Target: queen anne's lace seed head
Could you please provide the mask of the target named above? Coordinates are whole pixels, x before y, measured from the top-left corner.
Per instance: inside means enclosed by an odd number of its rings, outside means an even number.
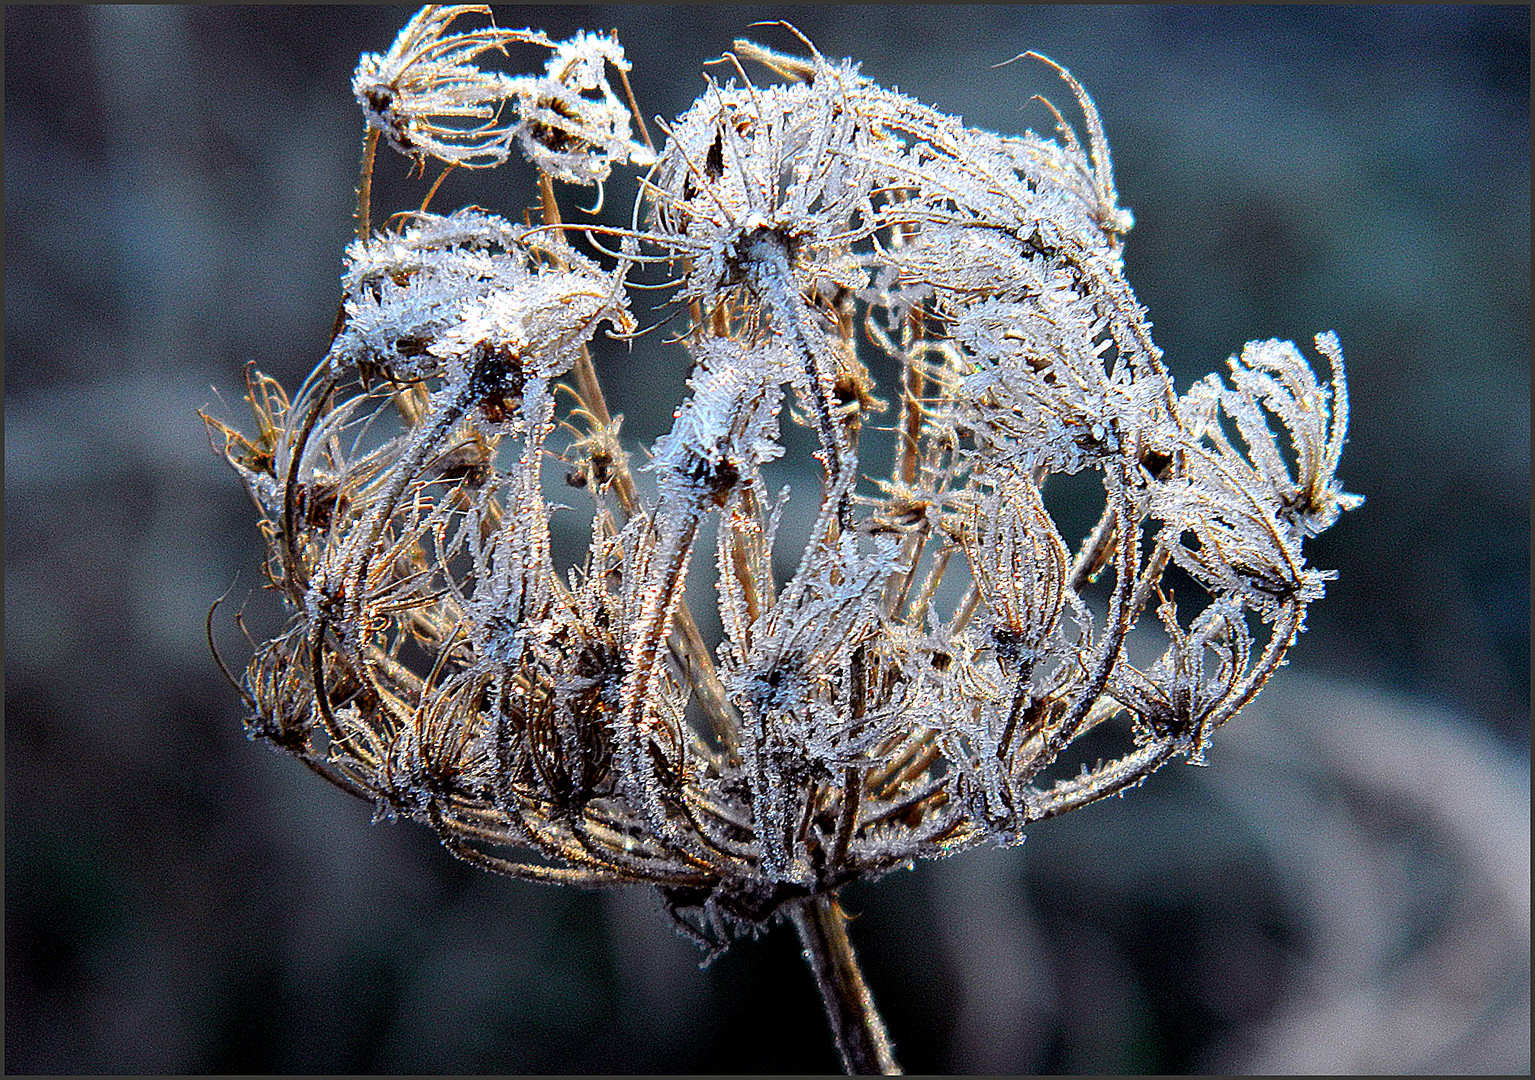
[[[782,455],[783,447],[777,443],[777,419],[782,396],[780,381],[771,376],[772,362],[747,364],[740,348],[727,340],[718,340],[705,347],[699,369],[691,380],[695,394],[680,408],[673,429],[657,443],[651,467],[658,473],[663,499],[679,505],[716,503],[721,506],[733,488],[755,476],[761,465]]]
[[[495,167],[505,161],[514,140],[539,169],[556,179],[588,186],[605,180],[615,164],[650,165],[654,154],[630,138],[631,114],[614,92],[605,73],[609,65],[625,73],[631,68],[616,38],[582,31],[568,41],[552,42],[541,31],[490,28],[449,34],[449,26],[462,15],[490,15],[490,8],[481,4],[424,7],[403,30],[387,54],[364,54],[352,78],[353,93],[370,126],[378,129],[394,149],[418,160],[429,157],[467,168]],[[505,53],[507,43],[534,44],[552,50],[543,77],[515,76],[480,69],[475,62],[486,52]]]
[[[982,842],[1017,843],[1028,825],[1125,789],[1180,753],[1194,761],[1280,665],[1330,576],[1307,565],[1302,544],[1360,502],[1335,477],[1348,425],[1343,353],[1333,334],[1317,337],[1333,376],[1324,388],[1291,342],[1261,341],[1179,395],[1123,270],[1129,212],[1120,207],[1101,123],[1086,90],[1059,66],[1086,127],[1082,138],[1051,105],[1053,137],[993,135],[866,78],[851,61],[793,57],[741,41],[735,57],[766,66],[768,77],[712,82],[670,129],[624,231],[618,256],[578,252],[551,206],[537,228],[470,207],[448,215],[412,211],[346,249],[341,317],[327,357],[292,400],[267,377],[251,376],[252,437],[210,420],[262,517],[271,580],[292,606],[291,627],[258,650],[245,675],[251,730],[387,812],[425,821],[457,855],[496,871],[546,881],[656,884],[682,926],[716,946],[726,922],[763,923],[786,902]],[[424,8],[385,55],[363,57],[353,86],[370,122],[400,150],[460,164],[498,164],[516,140],[546,178],[600,184],[620,165],[650,163],[608,78],[629,64],[614,38],[588,33],[557,43],[534,30],[448,33],[454,18],[486,8]],[[628,433],[608,411],[587,346],[602,329],[631,332],[628,269],[645,261],[671,263],[681,284],[670,300],[693,373],[639,483]],[[1096,479],[1103,513],[1087,536],[1061,535],[1052,503],[1060,474]],[[1124,752],[1077,777],[1052,775],[1065,747],[1092,728],[1119,729]],[[591,540],[573,570],[558,570],[550,522],[571,502],[584,509]],[[481,72],[477,59],[514,41],[551,50],[541,77]],[[785,419],[809,429],[811,491],[778,488],[796,440]],[[1136,624],[1166,638],[1161,657],[1140,667],[1125,645]],[[724,637],[711,647],[694,618],[702,606],[717,608]],[[1175,606],[1164,578],[1184,574]],[[713,568],[693,557],[713,538]]]
[[[1248,343],[1240,357],[1231,359],[1233,389],[1221,394],[1222,407],[1229,414],[1249,448],[1254,465],[1262,472],[1277,502],[1276,512],[1303,536],[1315,536],[1332,525],[1341,512],[1362,504],[1362,497],[1344,492],[1334,475],[1341,456],[1347,427],[1348,403],[1342,350],[1335,333],[1318,334],[1314,343],[1331,364],[1333,377],[1331,396],[1317,384],[1316,378],[1293,343],[1274,340]],[[1259,411],[1260,404],[1281,419],[1297,458],[1294,475],[1284,461],[1277,442]]]
[[[694,260],[693,289],[702,295],[743,281],[754,241],[767,234],[791,252],[796,266],[815,265],[818,273],[845,287],[862,287],[862,275],[843,258],[848,238],[873,230],[870,197],[876,174],[867,161],[869,129],[856,112],[858,93],[866,84],[850,62],[836,67],[817,57],[806,82],[760,88],[712,84],[675,126],[649,188],[654,225],[652,241]]]
[[[981,599],[990,614],[992,643],[1005,670],[1016,673],[1042,658],[1069,602],[1069,553],[1043,503],[1037,487],[1027,478],[1008,474],[1000,478],[993,493],[971,504],[955,531],[967,558]]]

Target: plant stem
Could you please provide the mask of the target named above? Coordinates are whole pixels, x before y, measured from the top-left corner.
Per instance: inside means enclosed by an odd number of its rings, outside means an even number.
[[[357,188],[357,202],[354,214],[355,236],[360,240],[368,240],[371,230],[371,184],[379,135],[379,130],[370,124],[365,129],[359,169],[359,182]]]
[[[849,1075],[899,1075],[903,1072],[894,1059],[889,1037],[860,969],[846,929],[846,917],[830,895],[810,896],[792,905],[789,910],[803,947],[805,959],[817,984],[845,1072]]]

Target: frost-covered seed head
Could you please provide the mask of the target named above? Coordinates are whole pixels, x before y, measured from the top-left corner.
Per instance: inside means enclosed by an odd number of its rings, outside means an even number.
[[[631,114],[608,83],[607,66],[626,72],[632,68],[616,38],[582,31],[568,41],[551,42],[541,34],[523,30],[518,37],[553,50],[542,77],[523,76],[512,79],[507,86],[516,97],[519,122],[516,128],[517,140],[525,155],[543,172],[562,181],[588,186],[606,181],[615,165],[649,166],[655,160],[652,151],[631,139]]]
[[[1213,737],[1279,669],[1331,574],[1308,566],[1302,545],[1361,501],[1336,479],[1349,416],[1342,349],[1331,333],[1316,338],[1333,371],[1325,388],[1291,342],[1259,341],[1180,395],[1161,359],[1120,257],[1131,217],[1119,206],[1102,125],[1087,93],[1062,67],[1086,134],[1048,107],[1053,136],[991,134],[864,77],[855,64],[737,44],[739,58],[766,66],[764,83],[712,82],[676,122],[637,198],[632,229],[618,231],[622,256],[579,251],[554,213],[537,229],[477,209],[404,215],[346,248],[341,322],[327,356],[292,400],[268,377],[250,376],[254,435],[209,421],[261,515],[270,579],[292,609],[288,628],[256,651],[243,680],[250,730],[380,809],[427,823],[456,855],[494,871],[549,882],[657,885],[680,926],[717,948],[734,922],[765,922],[788,901],[983,843],[1016,844],[1031,824],[1128,788],[1177,755],[1203,761]],[[620,166],[649,164],[607,77],[630,66],[614,38],[592,33],[555,43],[536,30],[447,32],[471,7],[428,8],[413,18],[387,55],[363,57],[353,87],[370,120],[398,150],[460,164],[497,164],[516,140],[545,177],[583,184],[611,182]],[[672,428],[638,442],[608,411],[588,345],[602,329],[633,331],[628,270],[645,261],[673,262],[683,281],[667,300],[681,332]],[[1086,535],[1061,535],[1054,499],[1066,474],[1096,482],[1102,514]],[[478,70],[477,59],[514,41],[550,50],[544,75],[512,78]],[[1058,775],[1061,753],[1091,729],[1118,731],[1122,752],[1079,775]],[[564,514],[565,542],[588,530],[585,555],[560,566],[555,522]],[[1163,636],[1149,663],[1126,647],[1133,631]],[[695,614],[717,610],[722,634],[707,642]],[[652,447],[645,477],[631,454]]]
[[[517,33],[496,28],[449,34],[449,26],[464,14],[490,15],[490,7],[482,5],[426,6],[399,33],[387,54],[363,54],[352,79],[352,91],[370,126],[377,128],[396,151],[418,159],[428,156],[464,167],[492,167],[506,160],[514,127],[498,122],[509,88],[506,76],[481,70],[475,62],[485,51],[504,51],[504,44],[517,38]]]

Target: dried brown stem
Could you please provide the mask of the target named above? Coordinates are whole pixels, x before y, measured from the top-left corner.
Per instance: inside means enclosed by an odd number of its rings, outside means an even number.
[[[804,956],[817,985],[846,1075],[899,1075],[903,1072],[894,1058],[890,1039],[860,968],[845,926],[847,921],[834,896],[818,895],[794,903],[788,910],[802,943]]]
[[[354,216],[355,236],[360,240],[366,240],[371,232],[371,185],[377,146],[379,139],[379,130],[370,123],[366,128],[361,155],[356,205]]]

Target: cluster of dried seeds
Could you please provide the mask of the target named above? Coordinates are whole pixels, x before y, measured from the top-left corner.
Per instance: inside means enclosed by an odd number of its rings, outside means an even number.
[[[1252,342],[1232,361],[1229,385],[1213,374],[1178,395],[1122,268],[1129,212],[1119,207],[1103,128],[1085,89],[1056,67],[1085,118],[1086,145],[1057,112],[1056,137],[991,135],[865,78],[855,65],[738,42],[730,59],[760,62],[784,81],[711,83],[654,154],[638,142],[606,72],[629,68],[616,38],[586,34],[558,44],[533,31],[448,32],[454,19],[482,8],[424,9],[385,56],[364,56],[352,84],[369,122],[399,151],[456,165],[498,165],[516,144],[543,174],[549,219],[535,229],[477,209],[404,215],[347,249],[341,327],[328,354],[292,398],[266,376],[251,376],[254,437],[210,420],[260,511],[270,581],[292,608],[288,629],[258,649],[241,681],[252,731],[381,810],[428,823],[456,855],[497,872],[548,882],[658,885],[682,925],[717,946],[733,921],[761,923],[792,898],[828,895],[851,880],[988,842],[1015,843],[1028,825],[1128,788],[1177,755],[1200,760],[1212,732],[1240,710],[1280,665],[1329,574],[1307,567],[1300,546],[1358,501],[1334,480],[1348,415],[1342,353],[1332,334],[1316,338],[1334,377],[1323,387],[1292,343]],[[672,428],[651,447],[655,497],[643,498],[586,348],[597,333],[633,331],[627,276],[647,261],[673,266],[694,370]],[[632,230],[602,230],[616,250],[580,253],[554,214],[551,180],[599,184],[624,163],[645,167]],[[781,550],[785,495],[769,490],[762,469],[784,454],[783,422],[808,427],[821,479],[803,549]],[[1060,534],[1045,497],[1052,475],[1089,472],[1102,482],[1102,520],[1075,548]],[[589,550],[579,570],[562,576],[551,559],[550,508],[580,490],[593,503]],[[1069,743],[1105,723],[1123,728],[1122,755],[1065,779],[1049,772]],[[513,40],[552,50],[544,76],[510,78],[475,66]],[[687,573],[707,529],[716,537],[713,593],[695,596]],[[1166,650],[1150,663],[1132,664],[1125,642],[1136,625],[1162,626]],[[690,613],[700,602],[718,608],[724,640],[708,648]],[[866,434],[893,431],[894,454],[871,469]],[[1177,606],[1163,580],[1182,574]]]

